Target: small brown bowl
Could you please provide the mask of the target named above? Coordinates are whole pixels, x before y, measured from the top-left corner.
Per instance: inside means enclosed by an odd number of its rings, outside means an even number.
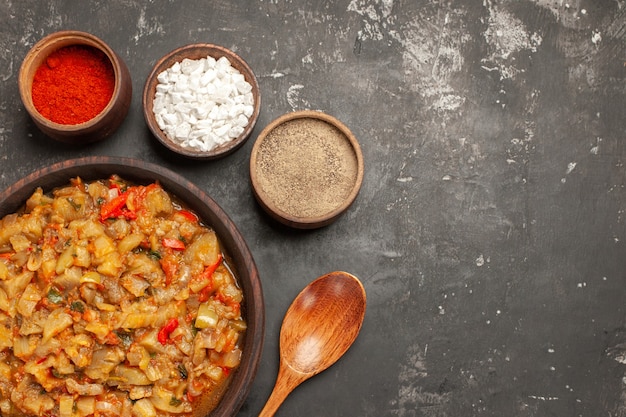
[[[281,116],[269,124],[259,135],[253,147],[250,160],[250,177],[254,194],[261,207],[272,217],[285,225],[300,229],[311,229],[326,226],[334,221],[349,208],[357,196],[363,180],[364,166],[362,153],[356,138],[347,127],[334,117],[318,111],[298,111]]]
[[[143,109],[145,121],[153,135],[168,149],[183,156],[194,159],[217,159],[231,154],[243,145],[251,134],[258,119],[261,101],[259,85],[253,71],[242,58],[229,49],[213,44],[200,43],[187,45],[176,49],[162,57],[156,64],[147,78],[143,92]],[[159,74],[185,59],[198,60],[209,56],[218,59],[225,56],[233,68],[240,72],[251,86],[254,101],[252,114],[249,118],[247,125],[239,136],[208,151],[204,151],[188,146],[183,146],[166,135],[157,122],[153,109],[153,103],[159,82],[157,78]]]
[[[213,398],[198,398],[198,407],[215,407],[209,414],[200,409],[194,410],[194,416],[220,417],[231,417],[237,414],[248,394],[260,363],[264,341],[265,317],[265,307],[261,282],[255,262],[245,240],[232,220],[211,197],[195,185],[181,176],[161,166],[130,158],[104,157],[100,156],[75,159],[61,162],[41,169],[16,182],[0,193],[0,219],[19,210],[37,187],[41,187],[46,193],[60,187],[67,186],[72,178],[79,177],[85,181],[90,181],[109,178],[113,173],[132,183],[145,185],[158,181],[162,187],[199,216],[205,224],[213,228],[217,234],[224,250],[233,267],[244,296],[242,312],[247,324],[247,329],[242,342],[242,355],[239,367],[232,373],[230,382],[217,404],[212,403]]]
[[[21,99],[27,111],[38,128],[48,136],[62,142],[74,144],[84,144],[101,140],[109,136],[121,125],[127,114],[130,106],[132,95],[132,85],[130,73],[125,63],[107,44],[97,37],[89,33],[78,31],[60,31],[46,36],[34,45],[24,58],[20,69],[18,82]],[[33,79],[37,70],[51,54],[61,48],[77,45],[95,48],[104,53],[111,63],[114,72],[115,82],[113,93],[109,102],[99,114],[87,121],[77,124],[62,124],[51,121],[42,115],[35,107],[33,103],[32,91]]]

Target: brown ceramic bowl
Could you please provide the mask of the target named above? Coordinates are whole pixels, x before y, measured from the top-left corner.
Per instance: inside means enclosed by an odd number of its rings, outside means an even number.
[[[288,226],[301,229],[311,229],[326,226],[334,221],[349,208],[356,198],[362,183],[364,171],[363,156],[358,142],[350,130],[336,118],[322,112],[314,111],[298,111],[281,116],[269,124],[259,135],[253,147],[250,160],[250,176],[254,195],[261,206],[271,217]]]
[[[166,147],[172,151],[189,158],[210,160],[219,158],[229,155],[241,147],[246,141],[252,132],[258,118],[261,102],[260,91],[257,80],[251,68],[241,57],[229,49],[213,44],[200,43],[187,45],[176,49],[161,58],[155,65],[147,78],[143,92],[143,109],[145,121],[153,135]],[[185,59],[198,60],[210,56],[216,59],[226,57],[233,68],[240,72],[251,86],[254,102],[254,109],[244,130],[238,137],[214,148],[209,151],[203,151],[195,148],[183,146],[169,138],[157,123],[153,109],[153,103],[158,83],[157,76],[162,72]]]
[[[132,95],[132,85],[130,73],[126,65],[118,55],[102,40],[91,34],[78,31],[60,31],[46,36],[34,45],[24,58],[20,69],[18,81],[19,89],[22,102],[37,127],[47,135],[59,141],[74,144],[83,144],[101,140],[109,136],[118,128],[125,118],[130,106]],[[56,123],[42,116],[33,104],[32,89],[34,75],[41,64],[45,62],[49,55],[61,48],[75,45],[81,45],[95,48],[103,52],[109,60],[114,71],[115,83],[113,94],[108,104],[98,115],[85,122],[73,125]]]
[[[238,229],[225,212],[202,190],[184,178],[162,167],[133,159],[105,157],[88,157],[58,163],[39,170],[16,182],[0,194],[0,218],[17,211],[37,187],[42,187],[45,192],[68,184],[71,178],[78,176],[85,181],[108,178],[111,174],[118,174],[124,179],[140,184],[146,184],[158,181],[169,192],[180,199],[188,207],[197,213],[204,222],[215,230],[229,259],[244,295],[243,314],[248,326],[244,338],[242,349],[243,353],[240,365],[232,375],[230,382],[217,406],[207,417],[230,417],[235,416],[249,392],[251,385],[256,374],[263,347],[265,310],[262,289],[256,265],[248,247]]]

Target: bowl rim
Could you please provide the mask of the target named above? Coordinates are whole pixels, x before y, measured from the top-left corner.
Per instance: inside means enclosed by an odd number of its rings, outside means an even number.
[[[278,117],[265,127],[258,136],[252,148],[249,165],[252,190],[261,207],[272,217],[285,225],[300,229],[311,229],[326,226],[333,222],[347,210],[356,199],[362,185],[364,174],[364,161],[362,151],[358,141],[349,128],[335,117],[321,111],[313,110],[301,110],[287,113]],[[259,183],[256,166],[258,154],[261,146],[266,137],[278,126],[295,119],[314,119],[323,121],[338,129],[346,138],[353,149],[357,163],[357,174],[351,192],[339,207],[323,215],[312,217],[297,217],[278,208],[262,189]]]
[[[221,158],[232,153],[241,147],[250,137],[259,117],[261,102],[261,93],[256,75],[247,62],[240,55],[228,48],[212,43],[192,43],[175,48],[158,59],[146,79],[142,95],[142,105],[145,122],[155,138],[169,150],[189,158],[208,160]],[[185,58],[194,59],[199,59],[207,56],[218,57],[226,56],[233,67],[241,67],[237,68],[251,85],[254,96],[254,110],[244,131],[236,138],[209,151],[202,151],[184,147],[173,142],[157,124],[154,116],[153,107],[154,96],[157,83],[156,79],[158,74]]]
[[[105,175],[117,174],[130,181],[147,182],[159,181],[167,191],[171,193],[198,213],[207,224],[215,230],[227,254],[234,260],[233,266],[240,264],[245,266],[247,280],[242,282],[241,277],[244,272],[237,268],[239,283],[244,290],[247,328],[244,338],[244,360],[235,371],[225,393],[209,417],[230,417],[240,409],[249,393],[257,372],[264,345],[265,321],[265,308],[262,286],[256,265],[248,246],[238,229],[223,209],[204,191],[188,180],[164,167],[137,159],[120,157],[91,156],[63,161],[38,169],[12,184],[0,193],[0,218],[17,211],[40,185],[44,188],[44,192],[48,192],[57,187],[68,184],[72,177],[79,176],[85,180],[101,179]],[[247,357],[245,347],[257,347]],[[180,195],[183,190],[186,196]]]
[[[96,125],[110,112],[122,94],[122,78],[127,71],[123,62],[111,47],[99,37],[87,32],[75,30],[64,30],[51,33],[39,40],[26,54],[21,64],[18,76],[18,86],[22,102],[27,111],[32,118],[49,129],[67,132],[78,132]],[[106,55],[113,69],[115,81],[113,93],[107,105],[93,118],[78,124],[63,124],[52,121],[43,116],[35,107],[32,100],[32,77],[43,60],[53,52],[64,47],[74,45],[84,45],[98,49]],[[41,53],[46,54],[42,59]]]

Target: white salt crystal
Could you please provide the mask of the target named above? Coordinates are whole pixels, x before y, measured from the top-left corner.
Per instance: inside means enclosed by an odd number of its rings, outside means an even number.
[[[215,71],[212,71],[210,68],[204,72],[200,77],[200,83],[202,86],[206,86],[215,79],[216,75]]]
[[[232,66],[226,57],[222,57],[217,60],[211,56],[197,60],[185,59],[159,74],[153,105],[153,110],[158,124],[168,137],[183,146],[208,151],[239,136],[245,129],[254,111],[254,99],[251,92],[252,87],[241,73]]]
[[[241,81],[236,81],[234,84],[240,94],[245,95],[246,93],[250,93],[252,89],[252,87],[247,81],[243,80]]]
[[[214,125],[212,120],[202,119],[204,120],[200,120],[196,123],[196,127],[198,130],[207,131],[212,131],[214,126],[212,125]]]
[[[219,110],[219,106],[217,105],[210,110],[210,111],[207,117],[211,120],[216,120],[218,117]]]
[[[167,70],[162,72],[157,75],[157,79],[159,83],[165,84],[169,82],[169,73]]]
[[[179,77],[178,81],[174,84],[173,90],[177,92],[184,93],[188,92],[190,90],[189,83],[189,79],[185,77]]]
[[[236,85],[245,82],[245,78],[242,74],[237,72],[230,75],[231,82]]]
[[[156,115],[155,113],[155,118],[156,122],[161,129],[163,130],[165,126],[165,122],[163,121],[162,114],[158,113]]]
[[[232,126],[229,124],[224,124],[224,125],[216,129],[215,128],[215,133],[218,137],[222,137],[227,135]]]
[[[157,84],[156,89],[156,93],[166,93],[171,89],[171,85],[167,84]]]
[[[236,126],[240,126],[238,127],[244,128],[247,126],[249,118],[242,114],[241,114],[235,119],[234,124]]]
[[[184,59],[181,63],[181,72],[186,75],[199,74],[204,70],[204,66],[202,60],[198,60]]]
[[[247,117],[251,117],[254,112],[254,107],[251,105],[248,105],[244,106],[243,114]]]
[[[244,97],[243,102],[245,104],[253,106],[254,104],[254,98],[252,92],[249,92],[242,97]]]
[[[243,107],[243,105],[234,103],[233,105],[229,106],[228,117],[231,119],[236,119],[238,115],[242,113]]]
[[[215,66],[218,71],[223,73],[227,72],[230,67],[231,69],[231,65],[228,59],[224,56],[221,56],[217,61]]]
[[[182,139],[187,139],[191,130],[191,128],[190,124],[186,122],[182,122],[176,126],[175,135],[177,138]]]
[[[167,82],[170,86],[170,88],[174,88],[173,87],[180,77],[180,74],[178,73],[169,72],[168,75],[168,80]]]
[[[239,136],[245,130],[244,127],[240,126],[233,126],[231,130],[228,132],[228,136],[232,138],[235,138]]]
[[[220,106],[219,108],[218,106],[218,111],[216,119],[221,120],[225,120],[229,119],[229,107],[227,106]]]
[[[161,95],[157,95],[154,100],[153,103],[153,107],[155,114],[159,113],[165,106],[166,105],[165,98]]]
[[[170,125],[174,126],[178,124],[180,120],[178,115],[174,113],[165,113],[161,115],[163,120],[167,125]]]
[[[179,62],[175,62],[169,69],[168,72],[171,74],[176,74],[181,72],[181,66]]]

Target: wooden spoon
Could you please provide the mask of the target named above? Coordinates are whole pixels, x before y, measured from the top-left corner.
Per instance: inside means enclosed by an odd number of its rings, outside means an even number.
[[[305,287],[294,300],[285,315],[280,332],[280,360],[278,376],[272,392],[259,417],[271,417],[293,389],[301,383],[331,366],[344,354],[353,343],[361,329],[366,307],[366,295],[362,283],[354,276],[345,272],[332,272],[318,278]]]

